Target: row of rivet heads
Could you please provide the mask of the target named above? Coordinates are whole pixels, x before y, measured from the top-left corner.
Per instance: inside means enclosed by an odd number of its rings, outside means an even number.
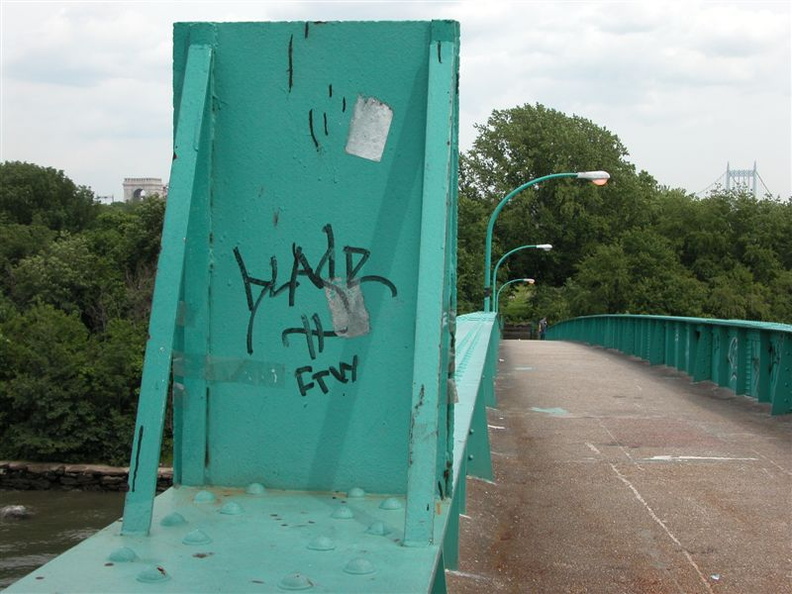
[[[305,590],[313,587],[313,582],[305,575],[298,573],[286,575],[277,585],[284,590]],[[344,567],[345,572],[352,575],[366,575],[374,573],[376,569],[368,559],[359,557],[351,559]],[[144,570],[137,575],[137,580],[144,583],[157,583],[169,580],[170,576],[162,566],[154,566]],[[135,562],[139,557],[130,547],[122,547],[112,552],[107,559],[111,562]],[[196,529],[187,534],[182,541],[185,545],[201,545],[211,543],[212,539],[203,530]],[[318,536],[307,545],[308,549],[318,551],[330,551],[336,548],[334,542],[327,536]],[[160,523],[164,526],[175,526],[185,524],[187,520],[176,511],[164,516]],[[227,515],[239,515],[243,513],[242,507],[236,502],[227,502],[220,508],[219,513]],[[385,536],[392,531],[382,522],[378,521],[371,524],[366,532],[370,534]],[[383,500],[379,507],[385,510],[399,510],[404,507],[400,499],[391,497]],[[355,515],[349,507],[341,505],[330,516],[335,519],[352,519]],[[199,491],[192,500],[196,503],[213,503],[217,498],[210,491]],[[253,495],[262,495],[266,493],[265,487],[257,482],[247,486],[246,493]],[[347,493],[347,498],[360,498],[366,495],[364,489],[354,488]]]

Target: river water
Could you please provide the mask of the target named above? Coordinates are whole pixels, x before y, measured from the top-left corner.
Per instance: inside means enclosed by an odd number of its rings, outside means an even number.
[[[11,505],[23,505],[32,511],[33,515],[27,519],[0,519],[0,589],[3,589],[101,529],[111,524],[122,516],[124,497],[123,493],[64,491],[0,491],[0,507]]]

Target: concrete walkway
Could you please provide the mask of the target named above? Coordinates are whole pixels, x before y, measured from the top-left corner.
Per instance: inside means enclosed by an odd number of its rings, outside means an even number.
[[[602,349],[562,342],[502,341],[497,386],[498,408],[488,410],[495,483],[469,479],[467,511],[461,522],[461,556],[459,570],[446,574],[451,594],[484,593],[702,593],[777,594],[792,593],[792,415],[771,417],[766,406],[706,383],[693,385],[686,376]]]

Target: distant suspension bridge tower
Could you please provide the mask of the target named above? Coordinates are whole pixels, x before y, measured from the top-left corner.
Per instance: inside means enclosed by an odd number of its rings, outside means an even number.
[[[748,189],[753,193],[755,198],[757,195],[757,182],[759,178],[757,167],[755,162],[752,170],[748,169],[731,169],[728,161],[725,177],[725,189],[727,192],[731,190]]]
[[[772,194],[762,179],[758,171],[756,162],[754,162],[753,169],[732,169],[727,161],[726,172],[706,188],[696,193],[697,196],[704,196],[708,194],[710,190],[721,188],[728,192],[733,190],[736,191],[743,190],[752,192],[755,198],[759,195],[760,184],[765,194]]]

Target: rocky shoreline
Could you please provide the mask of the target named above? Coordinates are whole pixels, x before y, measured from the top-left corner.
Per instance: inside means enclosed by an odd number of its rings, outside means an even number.
[[[0,461],[0,489],[15,490],[71,490],[94,491],[128,491],[128,467],[116,467],[104,465],[40,463],[13,461]],[[172,485],[173,469],[162,467],[158,470],[157,492],[162,492]]]

